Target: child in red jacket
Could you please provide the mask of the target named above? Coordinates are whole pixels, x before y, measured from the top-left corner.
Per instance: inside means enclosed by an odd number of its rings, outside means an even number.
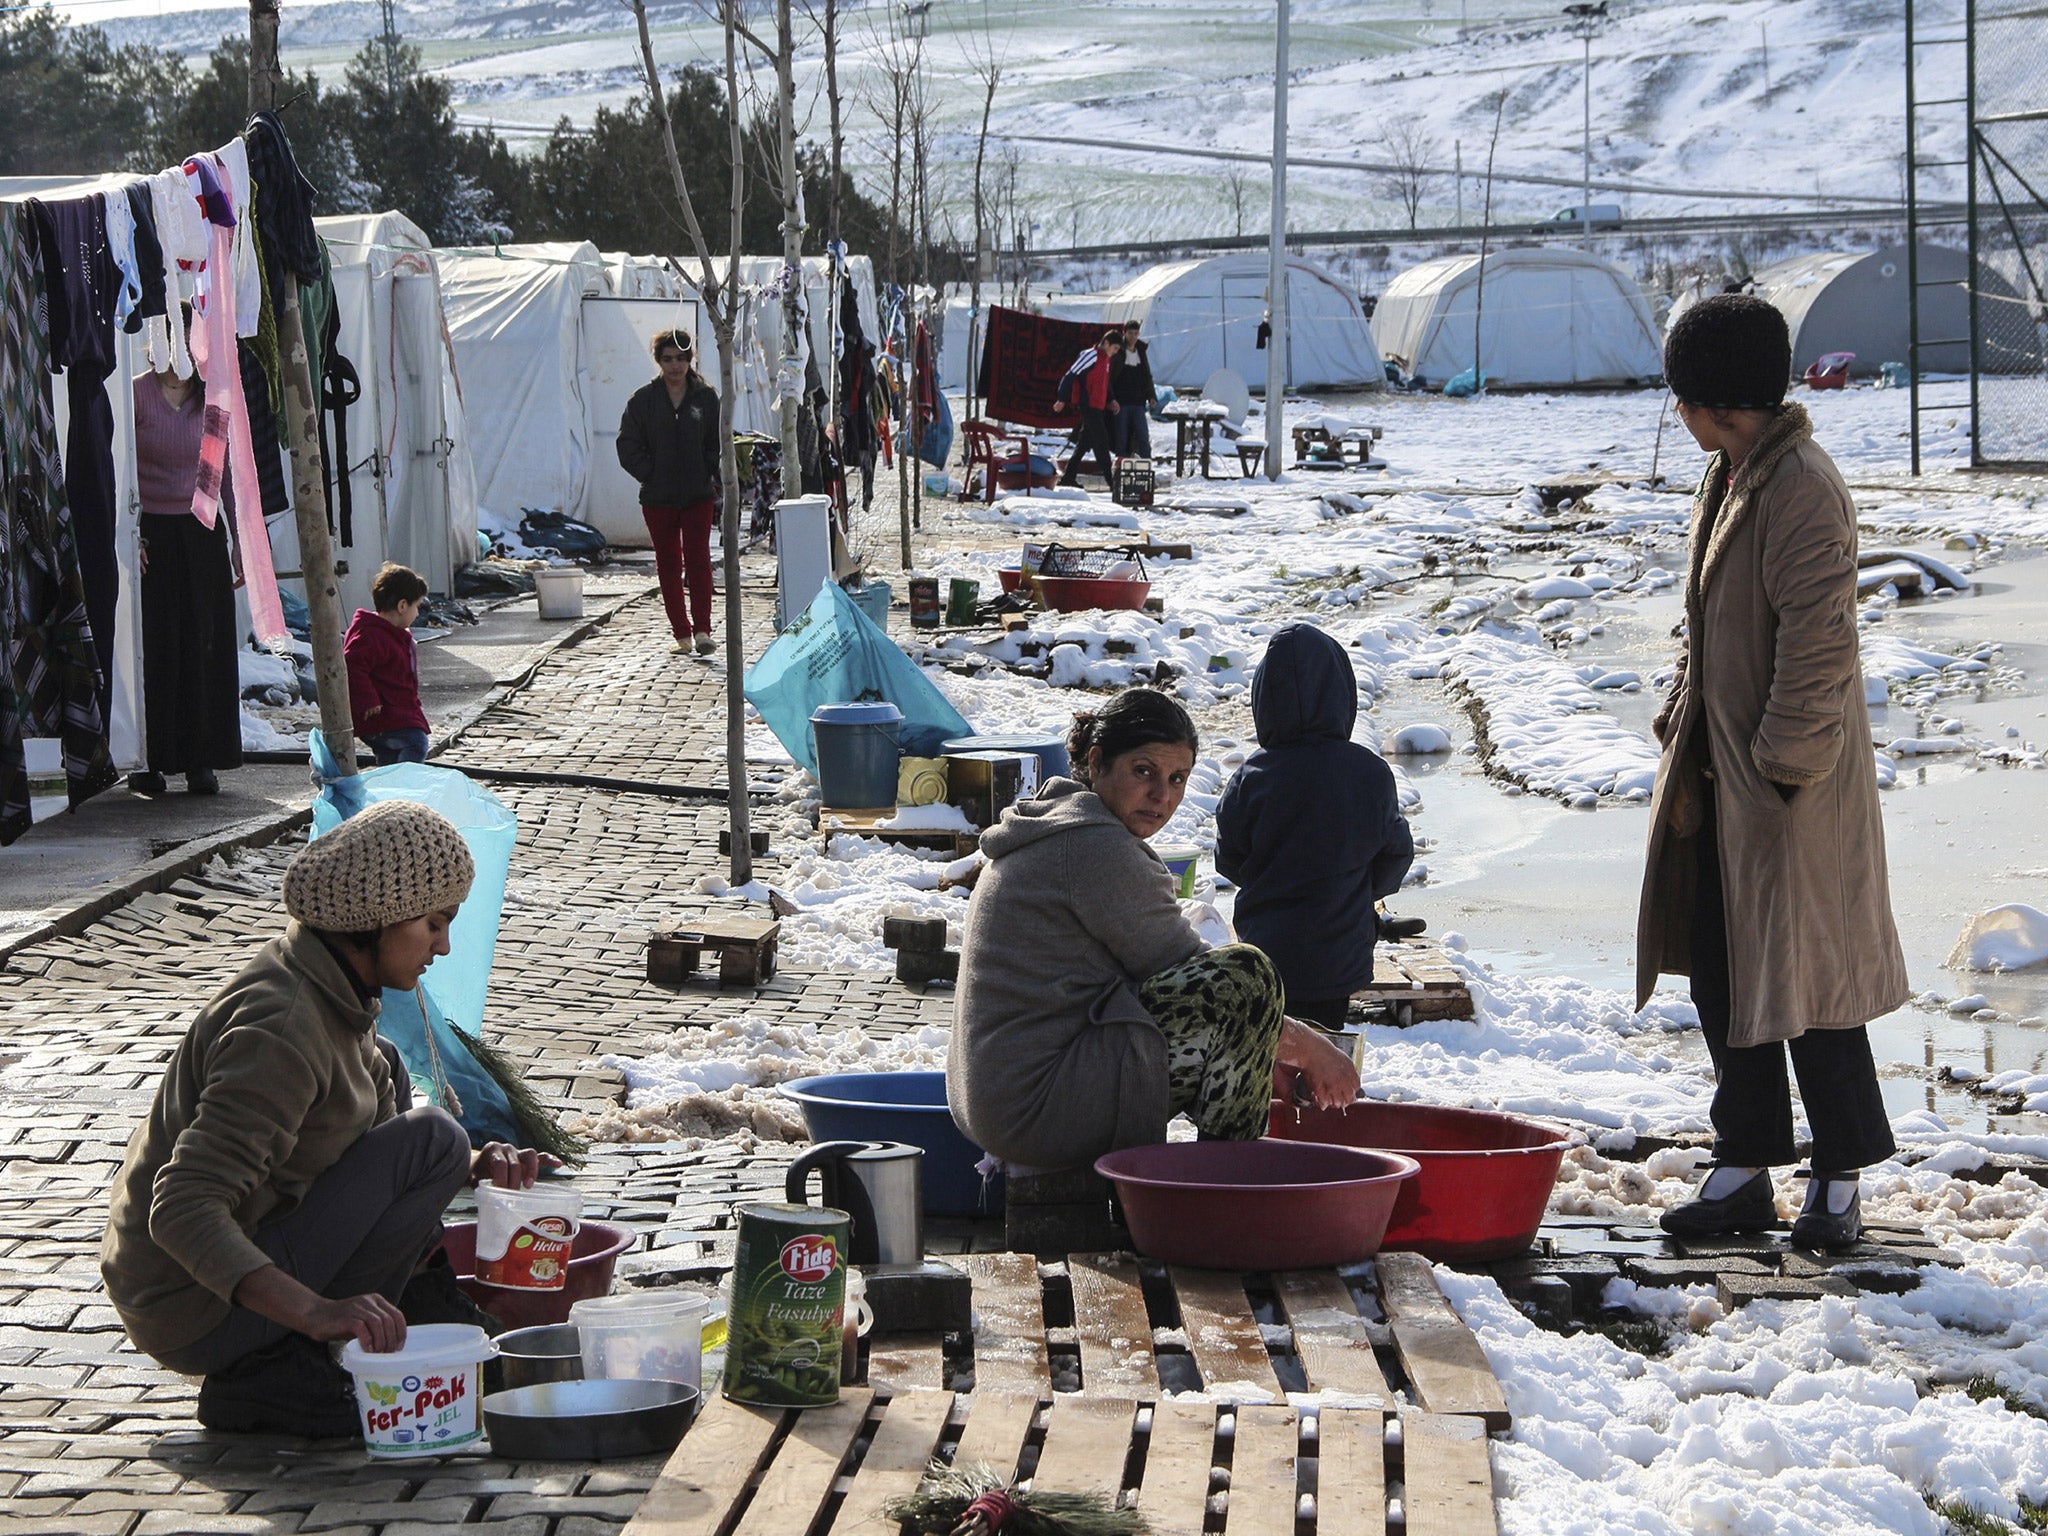
[[[418,573],[402,565],[386,564],[379,571],[370,588],[376,611],[358,609],[352,620],[344,642],[353,724],[358,738],[372,747],[379,765],[401,762],[425,762],[428,749],[428,724],[420,700],[416,644],[410,632],[429,589]]]

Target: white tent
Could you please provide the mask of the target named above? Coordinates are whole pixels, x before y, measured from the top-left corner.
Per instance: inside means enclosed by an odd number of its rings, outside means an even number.
[[[1263,253],[1239,253],[1157,265],[1109,293],[1065,296],[1045,301],[1042,311],[1053,318],[1111,323],[1140,320],[1156,383],[1182,388],[1199,387],[1216,369],[1232,368],[1260,391],[1266,376],[1266,355],[1256,342],[1266,307],[1268,264]],[[1326,271],[1301,258],[1287,259],[1288,342],[1287,386],[1291,389],[1379,389],[1386,383],[1379,351],[1356,295]]]
[[[1482,282],[1479,256],[1469,253],[1438,258],[1399,274],[1387,287],[1373,315],[1372,330],[1383,355],[1407,374],[1438,386],[1474,365],[1475,312],[1478,318],[1479,365],[1490,386],[1505,388],[1616,387],[1646,382],[1661,375],[1661,343],[1650,308],[1635,280],[1623,269],[1585,251],[1558,247],[1509,248],[1486,255]]]
[[[317,219],[316,230],[329,245],[340,321],[340,350],[356,367],[363,391],[346,420],[352,511],[348,540],[337,540],[336,558],[349,566],[340,583],[344,619],[358,607],[370,606],[369,585],[381,563],[392,560],[419,570],[433,592],[450,592],[454,571],[476,560],[478,497],[469,432],[435,257],[426,234],[401,213],[382,213]],[[297,567],[295,528],[286,523],[272,530],[281,566]]]

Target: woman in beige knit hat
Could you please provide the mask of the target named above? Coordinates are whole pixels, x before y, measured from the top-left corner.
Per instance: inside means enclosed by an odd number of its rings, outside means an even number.
[[[394,1050],[375,1033],[382,988],[411,989],[435,957],[448,952],[448,929],[473,880],[474,864],[458,829],[427,806],[393,800],[371,806],[306,846],[287,867],[282,894],[291,922],[201,1012],[172,1058],[149,1114],[133,1135],[114,1187],[101,1257],[107,1291],[133,1343],[172,1370],[203,1377],[197,1415],[214,1429],[334,1436],[361,1434],[350,1385],[327,1346],[353,1338],[372,1351],[400,1348],[408,1324],[457,1321],[496,1327],[461,1295],[439,1249],[442,1212],[457,1190],[481,1180],[525,1188],[552,1159],[497,1143],[473,1152],[463,1128],[441,1108],[411,1106],[410,1082]]]

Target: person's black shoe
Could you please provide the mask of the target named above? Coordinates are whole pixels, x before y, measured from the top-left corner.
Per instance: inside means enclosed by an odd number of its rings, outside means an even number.
[[[198,1395],[197,1416],[202,1426],[226,1432],[284,1434],[316,1439],[362,1438],[363,1430],[352,1381],[325,1346],[295,1332],[204,1378]]]
[[[1400,918],[1382,913],[1378,924],[1381,935],[1386,939],[1398,941],[1419,937],[1427,930],[1427,920],[1419,918]]]
[[[1714,1200],[1703,1196],[1664,1212],[1659,1223],[1664,1232],[1681,1237],[1702,1237],[1761,1231],[1775,1227],[1779,1219],[1768,1169],[1761,1171],[1728,1195]]]
[[[505,1330],[506,1325],[493,1315],[481,1309],[460,1287],[445,1250],[437,1247],[425,1266],[410,1278],[399,1299],[399,1305],[409,1327],[431,1324],[464,1324],[482,1328],[488,1336],[494,1337]]]
[[[1860,1178],[1853,1180],[1832,1179],[1826,1174],[1813,1174],[1806,1208],[1795,1221],[1791,1231],[1791,1242],[1794,1247],[1825,1250],[1850,1247],[1861,1240],[1860,1206]],[[1831,1210],[1829,1200],[1829,1184],[1853,1181],[1858,1187],[1852,1192],[1847,1208],[1839,1214]]]
[[[216,795],[219,791],[219,782],[216,771],[210,768],[198,768],[189,771],[186,775],[186,786],[188,794],[205,796]]]
[[[161,797],[168,793],[168,786],[164,775],[153,770],[129,774],[126,787],[129,793],[149,797]]]

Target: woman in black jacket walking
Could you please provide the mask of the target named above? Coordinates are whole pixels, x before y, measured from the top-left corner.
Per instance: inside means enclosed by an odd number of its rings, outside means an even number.
[[[712,623],[713,581],[709,545],[719,491],[719,399],[692,365],[693,343],[687,331],[669,330],[656,334],[651,349],[662,374],[630,397],[616,438],[619,464],[639,483],[641,507],[653,546],[664,605],[674,636],[673,651],[707,654],[713,650]]]

